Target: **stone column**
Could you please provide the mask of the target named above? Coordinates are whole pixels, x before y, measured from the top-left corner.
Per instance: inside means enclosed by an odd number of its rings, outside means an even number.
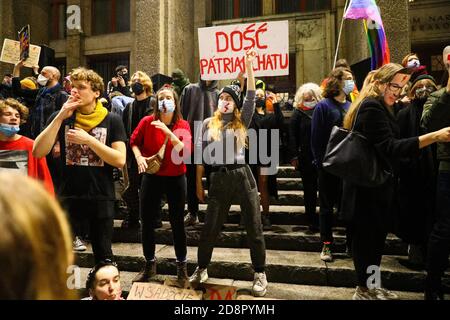
[[[3,42],[5,38],[14,39],[14,31],[15,27],[14,22],[14,14],[12,5],[13,1],[11,0],[2,0],[0,3],[0,39],[2,39],[0,46],[3,47]],[[11,73],[13,69],[13,65],[0,62],[0,81],[4,80],[3,79],[3,75],[6,73]]]
[[[76,5],[80,7],[81,11],[81,30],[67,30],[66,43],[66,68],[68,72],[78,67],[87,65],[85,60],[84,51],[85,25],[87,20],[85,14],[87,11],[86,4],[81,1],[83,0],[68,0],[67,5]]]
[[[380,7],[383,21],[391,53],[391,62],[401,63],[402,59],[411,51],[411,45],[409,29],[409,9],[408,0],[378,0],[377,3]]]
[[[264,16],[271,15],[275,13],[274,2],[273,0],[262,0],[262,7],[263,5],[262,11],[262,15]]]
[[[135,70],[139,69],[149,74],[150,76],[160,72],[161,61],[163,60],[161,49],[164,45],[163,37],[165,33],[161,33],[162,24],[161,13],[161,8],[167,0],[162,1],[156,0],[135,0],[135,10],[136,14],[135,19],[135,25],[134,48],[131,59],[131,69]]]

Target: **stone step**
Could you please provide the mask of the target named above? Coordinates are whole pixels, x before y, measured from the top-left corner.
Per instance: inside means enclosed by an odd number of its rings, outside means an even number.
[[[277,187],[279,191],[298,191],[303,190],[302,178],[277,178]],[[203,178],[203,185],[206,191],[207,187],[206,182],[206,178]]]
[[[273,225],[272,231],[264,231],[264,235],[267,249],[274,250],[285,250],[315,252],[320,252],[322,248],[322,244],[319,233],[310,233],[306,227],[286,225]],[[226,224],[217,241],[216,246],[224,248],[248,248],[246,233],[244,230],[239,230],[237,225]],[[124,229],[120,227],[122,221],[116,219],[115,223],[113,237],[113,242],[134,243],[141,243],[141,235],[140,230],[134,229]],[[386,244],[384,253],[392,255],[407,255],[407,246],[399,239],[393,235],[389,235]],[[157,244],[173,245],[172,231],[168,222],[163,222],[163,227],[156,230],[155,240]],[[345,229],[341,228],[335,228],[334,233],[335,241],[333,245],[333,252],[342,253],[346,252],[346,244]],[[203,223],[198,224],[198,225],[186,228],[187,242],[188,246],[198,246]]]
[[[266,250],[266,271],[269,282],[306,285],[354,288],[355,284],[355,274],[353,270],[353,260],[338,254],[335,255],[335,262],[329,263],[321,261],[317,253],[292,251]],[[253,281],[253,275],[249,249],[221,248],[215,248],[208,271],[210,276],[216,278],[232,278],[236,280]],[[425,275],[425,271],[416,271],[410,270],[401,265],[399,261],[405,257],[391,256],[383,256],[381,276],[383,285],[388,289],[405,291],[422,292]],[[113,245],[113,251],[120,270],[138,272],[144,265],[144,261],[141,244],[133,243],[134,244],[118,243]],[[166,245],[156,245],[156,256],[158,260],[158,273],[176,275],[176,261],[173,247]],[[94,264],[92,251],[89,246],[88,251],[76,254],[77,258],[77,264],[81,267],[90,267]],[[196,267],[197,255],[197,247],[189,246],[187,258],[188,262],[188,271],[191,275]],[[446,272],[445,283],[449,282],[450,274]]]
[[[272,224],[281,225],[300,225],[304,226],[308,225],[308,221],[305,212],[305,207],[303,206],[270,205],[270,220]],[[240,220],[241,212],[239,205],[232,205],[230,209],[229,215],[226,221],[231,224],[238,224]],[[202,223],[207,209],[207,204],[199,204],[199,219]],[[163,207],[162,214],[162,219],[168,222],[168,206],[167,204]],[[126,217],[123,212],[120,211],[116,213],[115,219],[122,220]],[[342,226],[342,224],[336,217],[336,226]],[[185,209],[186,213],[188,209],[186,204]],[[319,212],[319,208],[316,209],[317,213]]]
[[[294,190],[289,190],[291,191],[278,191],[278,199],[276,199],[272,197],[270,199],[270,204],[273,205],[277,205],[298,206],[304,206],[304,191],[298,190],[292,191]],[[237,199],[233,199],[232,205],[233,204],[238,204]],[[208,192],[206,189],[205,194],[206,192],[206,199],[208,196]],[[319,201],[317,199],[317,205],[319,205]]]
[[[354,293],[354,288],[338,288],[334,287],[301,285],[270,282],[267,289],[267,293],[264,299],[299,300],[351,300]],[[211,283],[238,287],[237,299],[242,300],[259,300],[259,298],[255,298],[251,296],[252,282],[229,279],[223,279],[211,278],[205,283]],[[123,292],[123,297],[126,298],[131,290],[133,278],[138,274],[134,272],[121,271],[120,275],[121,279],[121,284]],[[423,293],[397,291],[397,293],[402,300],[423,300]],[[90,268],[81,268],[81,282],[83,289],[80,296],[85,297],[89,295],[84,290],[87,276],[89,272]],[[175,279],[174,276],[161,274],[155,277],[155,281],[163,283],[166,278]]]
[[[281,166],[279,167],[278,168],[278,175],[277,173],[278,178],[300,178],[300,174],[299,171],[295,170],[295,168],[291,166]]]

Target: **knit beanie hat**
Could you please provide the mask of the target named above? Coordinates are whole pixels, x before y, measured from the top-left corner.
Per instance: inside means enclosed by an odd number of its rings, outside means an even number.
[[[229,85],[227,86],[226,86],[220,91],[219,96],[224,92],[229,94],[233,99],[235,103],[238,108],[241,108],[241,97],[240,99],[241,92],[240,87],[236,85]]]
[[[26,79],[21,80],[20,83],[22,87],[27,89],[34,90],[36,89],[36,87],[35,83],[31,80],[26,78]]]
[[[414,80],[412,84],[412,88],[418,81],[425,80],[430,80],[435,83],[436,83],[436,81],[433,76],[426,74],[424,74],[419,76],[415,79]]]

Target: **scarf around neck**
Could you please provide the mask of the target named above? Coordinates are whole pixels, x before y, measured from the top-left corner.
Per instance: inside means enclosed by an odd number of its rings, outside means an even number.
[[[89,132],[94,128],[98,126],[104,120],[108,114],[108,110],[104,107],[100,101],[97,101],[97,103],[93,113],[89,114],[83,114],[79,112],[76,113],[75,126],[82,129],[87,132]]]

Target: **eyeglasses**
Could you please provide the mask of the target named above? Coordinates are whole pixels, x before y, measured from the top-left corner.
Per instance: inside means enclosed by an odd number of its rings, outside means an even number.
[[[389,83],[388,86],[390,90],[394,93],[400,93],[401,91],[404,87],[405,86],[400,86],[397,84],[393,83]]]

